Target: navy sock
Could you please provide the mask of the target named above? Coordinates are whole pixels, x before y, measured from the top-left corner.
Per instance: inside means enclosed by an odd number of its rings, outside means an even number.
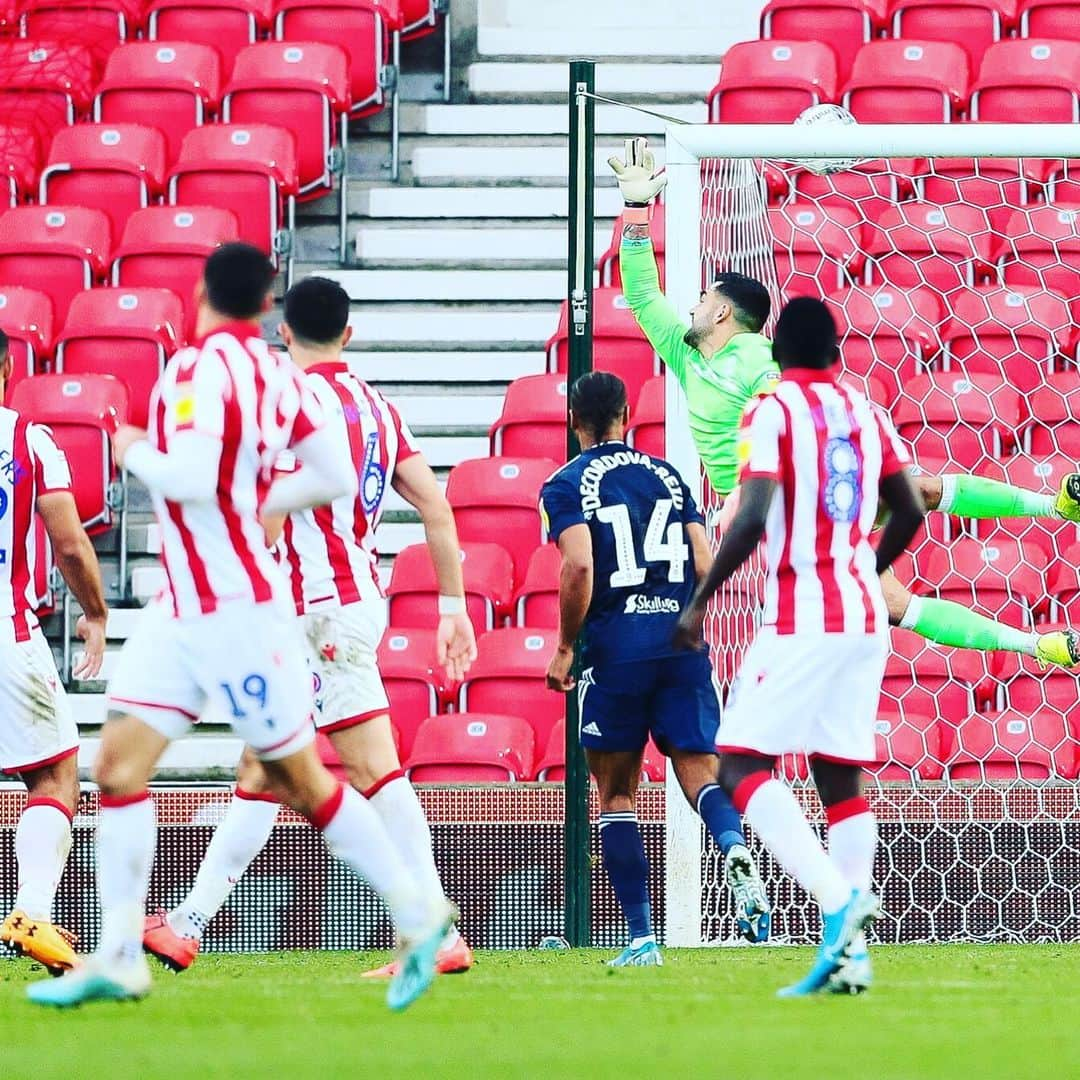
[[[653,935],[648,887],[648,863],[636,817],[633,812],[600,814],[600,835],[604,864],[615,893],[627,921],[632,940]]]
[[[728,796],[718,784],[710,784],[702,788],[697,798],[697,811],[724,855],[734,846],[746,844],[740,816]]]

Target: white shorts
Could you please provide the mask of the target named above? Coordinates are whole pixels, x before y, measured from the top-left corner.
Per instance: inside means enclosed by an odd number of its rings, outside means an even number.
[[[208,708],[230,723],[234,731],[264,760],[282,759],[313,742],[311,679],[304,660],[304,647],[288,609],[271,603],[257,605],[247,602],[227,603],[214,613],[186,619],[174,619],[166,604],[158,602],[149,605],[123,649],[108,694],[109,711],[135,715],[169,739],[181,738]]]
[[[377,649],[386,626],[386,609],[384,603],[364,601],[300,616],[299,623],[308,646],[308,662],[312,673],[316,706],[315,723],[319,730],[328,733],[357,725],[389,712],[389,702],[377,665]]]
[[[0,619],[0,771],[11,773],[28,771],[51,764],[77,753],[79,742],[78,731],[48,643],[39,629],[34,629],[27,641],[16,641],[12,619]]]
[[[746,752],[769,756],[800,753],[846,764],[872,763],[875,753],[874,728],[888,648],[887,636],[848,634],[778,635],[770,628],[763,628],[748,649],[722,717],[717,736],[717,751],[731,753]]]

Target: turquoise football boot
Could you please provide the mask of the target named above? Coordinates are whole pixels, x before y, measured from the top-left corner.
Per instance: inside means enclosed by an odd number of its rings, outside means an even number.
[[[649,941],[635,948],[629,946],[615,958],[607,962],[607,967],[618,968],[630,966],[663,966],[663,956],[655,941]]]

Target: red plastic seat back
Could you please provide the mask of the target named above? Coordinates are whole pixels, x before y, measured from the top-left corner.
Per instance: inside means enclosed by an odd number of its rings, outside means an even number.
[[[1029,448],[1033,457],[1038,458],[1060,454],[1075,461],[1080,459],[1080,385],[1072,371],[1067,371],[1051,375],[1044,386],[1036,390],[1030,397],[1030,412],[1032,424],[1029,434]]]
[[[973,119],[1005,123],[1074,123],[1080,120],[1080,42],[1045,39],[1003,40],[987,49],[972,93],[970,111]]]
[[[445,673],[438,665],[434,629],[407,629],[391,628],[385,634],[378,648],[378,666],[390,703],[391,718],[398,733],[399,754],[404,761],[411,750],[416,733],[423,721],[439,711],[443,693],[447,689]]]
[[[537,548],[530,558],[523,582],[516,596],[516,621],[518,626],[552,629],[557,628],[559,623],[559,582],[562,559],[560,551],[555,544],[549,543]]]
[[[220,55],[222,80],[228,80],[238,53],[256,41],[269,27],[273,0],[153,0],[148,6],[147,32],[151,41],[171,42],[180,41],[213,47]]]
[[[406,766],[413,783],[471,783],[519,781],[532,779],[535,744],[532,730],[524,720],[515,715],[458,713],[431,717],[419,727]]]
[[[490,433],[492,454],[519,457],[545,457],[560,461],[566,457],[567,395],[567,379],[563,374],[524,376],[513,381],[508,388],[500,417],[495,421]]]
[[[3,124],[0,128],[0,183],[6,182],[8,189],[8,205],[13,207],[33,196],[37,192],[38,180],[42,163],[42,152],[39,137],[31,127]]]
[[[45,146],[55,131],[74,122],[87,110],[97,75],[97,68],[92,51],[73,38],[61,41],[42,39],[0,39],[0,101],[4,124],[28,127]]]
[[[48,295],[42,292],[17,286],[0,286],[0,328],[8,335],[13,374],[6,385],[6,400],[10,402],[12,393],[17,384],[35,373],[43,359],[51,355],[54,338],[53,312],[52,303]]]
[[[995,233],[1002,233],[1015,208],[1033,202],[1042,192],[1049,175],[1048,162],[1039,159],[995,158],[931,158],[921,163],[916,178],[921,190],[921,198],[927,203],[940,205],[965,204],[983,209]]]
[[[631,416],[631,421],[627,431],[627,442],[634,448],[650,455],[663,458],[665,453],[666,381],[663,375],[648,380],[642,387]]]
[[[31,0],[23,5],[20,20],[20,36],[33,39],[49,39],[62,42],[75,40],[90,51],[96,63],[103,65],[111,53],[121,42],[134,39],[142,21],[141,4],[133,0]]]
[[[119,423],[126,422],[128,411],[127,392],[122,382],[108,375],[73,376],[50,374],[24,380],[11,395],[11,407],[32,421],[48,424],[58,445],[65,452],[72,467],[73,490],[81,521],[88,530],[94,533],[107,530],[113,523],[113,512],[108,500],[109,488],[117,475],[109,437]]]
[[[842,207],[833,207],[827,211],[815,203],[797,201],[769,208],[769,222],[773,232],[776,267],[782,293],[786,296],[821,296],[845,285],[845,271],[850,268],[855,273],[861,264],[860,244],[861,220],[855,211]]]
[[[987,48],[1004,37],[1004,30],[1011,19],[1013,3],[1002,4],[994,0],[899,0],[892,8],[892,37],[922,41],[941,41],[954,43],[966,51],[971,73],[976,72]]]
[[[189,339],[194,335],[196,311],[194,300],[195,287],[201,277],[205,260],[219,245],[239,239],[239,225],[232,211],[222,208],[195,206],[156,206],[137,211],[128,221],[112,264],[112,284],[128,287],[151,287],[168,288],[178,296],[185,308],[185,337]]]
[[[770,0],[763,10],[761,18],[761,37],[767,39],[779,39],[821,42],[828,42],[837,55],[838,76],[841,81],[846,79],[856,56],[864,43],[871,40],[877,27],[884,19],[885,3],[868,3],[862,0],[785,0]]]
[[[869,770],[879,782],[896,781],[910,783],[913,778],[928,780],[940,780],[943,772],[943,756],[941,746],[941,731],[934,715],[921,714],[908,710],[901,712],[881,711],[875,724],[875,766]]]
[[[1076,742],[1063,717],[1051,711],[1037,712],[1031,716],[1008,710],[1003,712],[975,715],[959,728],[957,748],[948,763],[948,774],[951,780],[1003,780],[1023,777],[1038,780],[1056,776],[1070,780],[1077,775]]]
[[[1080,41],[1080,4],[1075,0],[1020,0],[1020,36],[1024,38],[1047,38]]]
[[[1056,202],[1014,211],[1006,221],[1005,238],[999,250],[999,259],[1005,283],[1012,286],[1037,286],[1060,293],[1072,304],[1074,313],[1080,313],[1080,286],[1077,282],[1076,267],[1080,254],[1080,203]]]

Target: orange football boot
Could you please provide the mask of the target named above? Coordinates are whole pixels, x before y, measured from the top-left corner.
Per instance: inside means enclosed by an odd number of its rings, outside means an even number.
[[[146,916],[144,923],[143,950],[153,955],[169,968],[176,972],[184,971],[193,964],[199,952],[200,944],[198,939],[179,935],[172,929],[167,920],[167,913],[161,908],[154,915]]]
[[[466,972],[475,964],[475,957],[473,951],[459,934],[452,944],[441,947],[436,958],[436,970],[438,974],[457,974]],[[397,961],[393,961],[381,967],[363,973],[363,978],[391,978],[397,973],[398,965]]]
[[[12,948],[16,952],[40,963],[53,975],[60,975],[79,965],[79,959],[73,947],[78,940],[76,935],[46,920],[33,920],[19,909],[11,912],[0,926],[0,941]]]

